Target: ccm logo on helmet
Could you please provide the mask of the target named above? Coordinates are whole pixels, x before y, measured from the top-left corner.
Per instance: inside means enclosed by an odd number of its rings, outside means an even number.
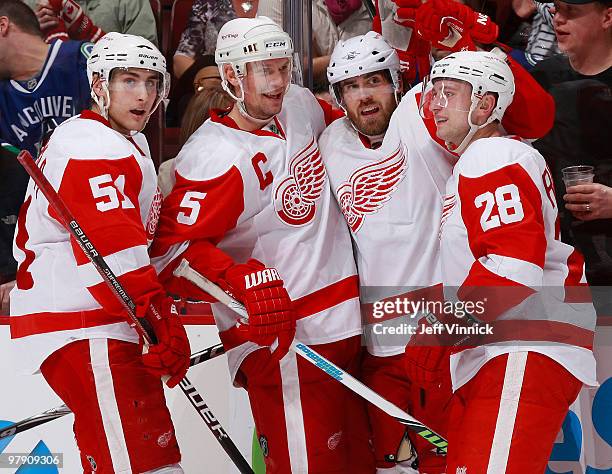
[[[265,44],[265,48],[285,47],[287,43],[286,41],[277,41],[273,42],[270,42]]]

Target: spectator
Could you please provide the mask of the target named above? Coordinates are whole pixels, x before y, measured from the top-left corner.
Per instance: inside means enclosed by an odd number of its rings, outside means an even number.
[[[167,126],[176,126],[180,123],[186,108],[195,93],[204,88],[219,85],[221,84],[221,77],[213,55],[207,55],[201,56],[197,56],[192,66],[177,80],[172,89],[170,96],[170,101],[166,113]]]
[[[362,1],[312,0],[313,66],[314,88],[317,93],[327,89],[326,69],[329,63],[330,56],[338,41],[348,39],[358,35],[362,35],[373,29],[372,19]],[[382,21],[382,33],[385,38],[393,47],[403,50],[407,48],[410,35],[409,31],[393,22],[396,9],[392,1],[388,0],[380,0],[377,2],[379,9],[379,15]],[[282,26],[284,13],[282,0],[260,0],[258,13],[271,19]]]
[[[84,0],[22,0],[35,11],[43,32],[54,31],[64,23],[70,38],[78,40],[85,40],[94,42],[106,32],[114,31],[127,34],[139,35],[157,44],[157,34],[156,21],[149,0],[106,0],[102,1]],[[67,9],[77,3],[77,13],[68,13]],[[81,28],[87,23],[88,28]],[[78,10],[82,11],[84,18]],[[99,32],[96,36],[96,28]],[[86,36],[90,34],[95,36]]]
[[[259,0],[250,1],[228,0],[194,0],[192,11],[186,28],[183,33],[173,59],[173,75],[178,79],[195,63],[198,56],[214,54],[218,32],[222,25],[228,21],[237,17],[247,17],[252,18],[257,14]]]
[[[553,4],[551,3],[536,3],[535,0],[513,0],[512,4],[514,11],[520,18],[527,19],[531,18],[531,28],[525,51],[519,55],[524,55],[524,61],[520,62],[528,68],[535,66],[540,61],[552,55],[560,53],[558,47],[552,23],[552,15],[549,10]]]
[[[58,124],[88,107],[90,94],[86,71],[86,62],[91,45],[72,41],[56,41],[49,45],[44,42],[38,22],[32,10],[20,0],[1,0],[0,5],[0,139],[13,144],[21,149],[26,149],[36,157],[43,141]]]
[[[9,292],[15,284],[16,266],[12,251],[13,241],[20,206],[23,202],[29,176],[16,160],[16,156],[19,150],[5,143],[0,143],[0,150],[0,315],[8,315]]]
[[[179,146],[182,147],[187,141],[191,134],[197,130],[209,117],[209,111],[212,109],[227,109],[233,102],[229,96],[222,88],[220,84],[212,87],[205,87],[197,91],[188,104],[182,119],[179,140]],[[165,197],[170,192],[174,184],[174,158],[161,163],[158,173],[158,185],[162,193]]]
[[[609,0],[569,0],[554,2],[553,23],[560,50],[566,54],[554,56],[539,63],[532,71],[533,75],[554,98],[556,103],[555,124],[550,133],[534,144],[546,159],[552,171],[561,219],[561,240],[577,247],[584,255],[586,262],[586,277],[593,289],[596,308],[599,315],[612,315],[612,295],[606,286],[612,285],[612,179],[612,149],[608,138],[612,125],[612,4]],[[592,165],[595,169],[595,184],[576,186],[566,190],[562,180],[562,168],[573,165]]]

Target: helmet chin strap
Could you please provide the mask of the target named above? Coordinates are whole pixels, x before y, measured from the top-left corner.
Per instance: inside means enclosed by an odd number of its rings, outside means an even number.
[[[222,87],[236,102],[237,107],[240,114],[248,120],[253,122],[259,126],[259,127],[263,127],[270,123],[274,117],[274,115],[266,119],[262,119],[254,117],[247,112],[246,106],[244,102],[245,94],[243,85],[242,78],[237,78],[239,82],[240,88],[240,96],[236,96],[231,89],[228,84],[227,80],[222,81]]]
[[[468,124],[470,128],[468,132],[459,145],[455,148],[451,149],[449,145],[454,145],[449,142],[445,142],[448,149],[455,153],[459,154],[463,153],[470,143],[477,131],[491,123],[496,118],[493,113],[489,117],[483,124],[479,125],[474,124],[471,119],[471,115],[476,108],[480,101],[481,98],[473,97],[469,112],[467,118]]]

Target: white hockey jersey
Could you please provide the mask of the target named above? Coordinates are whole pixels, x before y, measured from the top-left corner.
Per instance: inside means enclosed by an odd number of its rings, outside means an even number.
[[[377,149],[370,148],[366,139],[358,134],[346,117],[331,124],[321,137],[320,145],[332,188],[350,229],[356,256],[366,323],[365,333],[369,352],[378,356],[388,356],[402,353],[409,338],[408,334],[397,335],[381,334],[381,321],[377,321],[367,303],[394,296],[421,299],[422,292],[414,290],[440,285],[441,279],[439,264],[439,228],[442,209],[444,187],[456,158],[432,138],[418,112],[419,86],[406,94],[393,115],[381,146]],[[417,315],[392,318],[384,322],[385,326],[395,326],[416,321]]]
[[[451,357],[451,371],[454,390],[463,385],[489,360],[500,354],[528,350],[549,356],[586,384],[596,385],[595,362],[592,351],[595,322],[595,314],[586,282],[582,257],[575,249],[559,241],[556,203],[551,175],[542,156],[527,144],[507,137],[482,138],[471,144],[459,160],[447,185],[447,206],[442,217],[441,240],[441,264],[446,297],[453,301],[481,303],[480,309],[473,312],[476,318],[492,324],[493,334],[486,337],[477,348],[459,348]]]
[[[129,139],[113,130],[103,118],[93,112],[85,111],[81,115],[68,120],[56,129],[36,163],[63,200],[91,241],[138,305],[147,308],[149,296],[162,289],[148,256],[146,228],[156,193],[156,176],[145,137],[141,133]],[[75,340],[99,337],[138,342],[138,335],[128,324],[124,310],[85,255],[59,221],[55,212],[31,179],[19,218],[14,244],[14,254],[18,263],[17,284],[10,296],[11,315],[10,319],[11,333],[17,352],[17,360],[24,370],[33,373],[52,352]]]
[[[361,333],[358,294],[358,282],[349,233],[332,195],[316,140],[325,127],[324,113],[314,96],[306,89],[292,85],[284,99],[283,108],[268,128],[251,132],[240,130],[231,118],[214,113],[190,138],[176,158],[174,188],[164,201],[157,235],[152,248],[152,257],[162,279],[178,263],[176,259],[185,255],[193,267],[208,275],[214,260],[206,256],[213,245],[236,263],[244,263],[251,257],[277,269],[293,302],[298,316],[296,337],[307,344],[319,344],[337,341]],[[212,305],[214,317],[229,355],[230,373],[234,376],[242,360],[258,346],[232,338],[238,315],[217,302]]]

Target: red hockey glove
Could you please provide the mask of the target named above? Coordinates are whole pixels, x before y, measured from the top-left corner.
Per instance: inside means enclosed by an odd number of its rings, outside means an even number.
[[[461,317],[450,314],[443,313],[435,315],[431,313],[426,317],[420,320],[415,334],[411,338],[405,349],[405,371],[411,381],[426,388],[440,385],[447,376],[449,368],[449,356],[461,348],[474,347],[482,337],[478,335],[465,335],[463,328],[470,327],[475,323],[466,315]]]
[[[428,334],[427,330],[433,330],[434,326],[429,322],[422,318],[418,323],[416,334],[412,336],[405,349],[405,359],[404,359],[406,375],[410,381],[425,388],[437,387],[442,381],[447,370],[448,372],[449,359],[452,347],[447,345],[440,339],[439,334]]]
[[[191,350],[186,333],[173,300],[165,295],[159,294],[153,298],[145,316],[152,326],[158,343],[150,346],[147,353],[143,355],[143,363],[151,373],[159,376],[170,375],[170,379],[165,384],[171,388],[176,386],[185,375],[189,367]]]
[[[421,6],[422,2],[421,0],[394,0],[394,2],[397,6],[397,9],[393,18],[394,22],[403,26],[408,27],[414,29],[415,25],[416,17],[416,13],[417,9]]]
[[[289,296],[276,269],[266,267],[259,261],[252,259],[245,264],[232,266],[225,272],[224,279],[229,289],[245,306],[249,315],[248,323],[240,326],[246,339],[262,346],[271,346],[278,338],[278,346],[273,353],[274,359],[279,360],[287,353],[295,335],[296,319]],[[220,285],[225,286],[222,281]]]
[[[79,40],[95,42],[103,36],[105,32],[94,24],[90,18],[85,13],[81,6],[73,0],[49,0],[50,5],[59,15],[61,19],[65,22],[67,30],[71,38]]]
[[[493,43],[497,38],[500,29],[488,16],[474,11],[469,7],[452,0],[430,0],[419,8],[416,13],[416,21],[418,34],[424,39],[431,42],[436,48],[453,51],[468,50],[476,50],[475,41],[484,44]]]

